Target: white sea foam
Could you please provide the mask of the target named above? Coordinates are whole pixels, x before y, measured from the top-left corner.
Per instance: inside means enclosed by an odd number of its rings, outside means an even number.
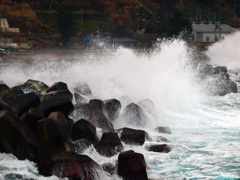
[[[215,179],[218,177],[239,177],[240,157],[239,153],[236,149],[240,149],[239,141],[240,123],[239,119],[240,115],[239,111],[240,107],[238,94],[230,94],[224,97],[208,97],[203,94],[194,82],[193,72],[187,65],[191,59],[189,55],[191,51],[182,40],[174,40],[156,44],[156,49],[149,53],[138,52],[133,50],[121,47],[116,49],[109,48],[105,49],[101,41],[101,51],[91,51],[85,54],[75,55],[74,60],[69,61],[65,60],[59,60],[50,56],[35,56],[35,60],[31,62],[12,63],[7,67],[2,68],[0,72],[0,79],[10,86],[13,86],[24,82],[28,79],[34,79],[42,81],[50,85],[58,81],[66,82],[71,90],[76,87],[78,83],[83,81],[88,83],[93,93],[94,97],[105,100],[112,98],[120,99],[124,106],[131,102],[136,103],[147,98],[153,101],[154,105],[154,110],[150,113],[145,112],[148,118],[146,127],[136,127],[134,128],[146,129],[155,141],[159,135],[165,136],[169,140],[167,143],[172,149],[171,153],[164,154],[145,151],[145,144],[164,143],[146,141],[144,146],[124,146],[125,150],[133,149],[135,151],[144,154],[148,169],[148,174],[151,179],[179,179],[188,178]],[[117,160],[117,155],[110,158],[101,157],[93,148],[88,148],[84,153],[88,155],[101,165],[105,163],[115,164]],[[158,134],[152,131],[157,125],[168,125],[171,129],[173,135]],[[214,49],[228,41],[227,37],[224,41],[212,46],[208,52],[211,59],[215,64],[215,59],[219,59],[215,53]],[[120,118],[113,123],[116,128],[124,127],[130,125]],[[30,164],[26,169],[34,169],[32,173],[37,173],[34,164]],[[11,171],[15,170],[11,165],[5,164],[4,167],[8,167]],[[236,59],[235,55],[231,56],[229,53],[229,61]],[[119,179],[116,175],[112,176],[108,175],[110,179]],[[0,160],[0,164],[6,161]],[[24,174],[25,171],[17,173]],[[15,161],[20,164],[22,161]],[[228,58],[223,58],[222,62]],[[5,175],[0,173],[0,177]],[[24,161],[25,165],[29,163]]]

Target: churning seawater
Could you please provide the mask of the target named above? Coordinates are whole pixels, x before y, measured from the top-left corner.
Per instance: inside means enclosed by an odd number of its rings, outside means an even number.
[[[97,51],[91,50],[85,53],[77,53],[72,60],[60,60],[56,57],[44,55],[32,56],[32,61],[17,60],[0,68],[0,79],[10,87],[25,82],[29,79],[40,80],[51,86],[54,82],[61,81],[66,82],[72,91],[80,82],[87,82],[91,89],[95,98],[104,100],[112,98],[120,99],[123,107],[131,102],[137,103],[147,98],[153,101],[154,107],[151,113],[147,114],[147,121],[145,127],[130,127],[146,130],[152,136],[152,141],[146,141],[144,145],[160,143],[154,140],[160,135],[153,131],[156,126],[170,126],[172,135],[161,134],[169,140],[167,144],[173,149],[170,153],[157,153],[145,151],[144,146],[136,146],[124,145],[125,150],[132,149],[137,152],[144,154],[147,165],[148,177],[155,180],[162,179],[236,179],[240,178],[240,94],[231,94],[221,97],[208,96],[194,78],[195,71],[190,66],[192,59],[191,50],[182,40],[177,40],[165,41],[156,44],[155,49],[148,53],[140,52],[125,48],[117,48],[107,47],[101,43],[97,43]],[[19,161],[11,154],[0,154],[0,179],[59,179],[55,176],[46,178],[39,175],[35,164],[28,161]],[[214,45],[207,52],[214,64],[218,64],[217,56],[221,63],[226,59],[231,60],[231,56],[236,56],[227,53],[228,49],[223,45],[222,49],[217,47],[220,52],[226,51],[219,57],[215,47],[228,42],[228,37],[225,40]],[[116,164],[117,155],[110,158],[100,156],[93,147],[83,152],[101,165],[108,163]],[[129,127],[121,116],[113,123],[115,128]],[[116,175],[105,175],[110,179],[121,179]],[[236,48],[236,43],[240,46],[239,41],[234,42],[232,48]],[[231,65],[232,70],[240,68]],[[235,39],[240,35],[235,33]]]

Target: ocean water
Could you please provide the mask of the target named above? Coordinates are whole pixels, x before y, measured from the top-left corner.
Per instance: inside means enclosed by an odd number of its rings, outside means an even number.
[[[193,49],[187,46],[184,41],[176,39],[169,41],[157,42],[153,51],[149,52],[139,51],[121,47],[115,48],[106,45],[102,42],[95,43],[95,47],[84,53],[77,52],[71,56],[71,60],[66,60],[50,54],[33,55],[31,61],[26,61],[22,59],[2,65],[0,69],[0,79],[11,87],[31,79],[40,80],[51,86],[54,82],[62,81],[66,82],[72,91],[80,82],[87,82],[93,93],[93,98],[106,99],[115,98],[120,100],[123,107],[132,102],[137,103],[145,99],[150,99],[154,105],[151,113],[145,112],[146,118],[144,126],[138,126],[127,123],[122,115],[113,123],[115,128],[128,127],[146,130],[153,139],[145,142],[144,146],[136,146],[124,145],[125,150],[132,149],[137,152],[144,154],[147,165],[148,178],[156,180],[161,179],[217,179],[221,180],[240,179],[240,94],[229,94],[223,97],[215,96],[208,96],[200,84],[195,79],[195,70],[191,68]],[[206,52],[210,59],[209,63],[228,66],[231,71],[231,78],[239,80],[238,71],[240,65],[238,58],[240,54],[238,50],[240,33],[237,33],[214,45]],[[39,175],[35,164],[29,161],[20,161],[10,154],[0,154],[0,179],[59,179],[55,176],[45,177]],[[146,151],[145,147],[150,144],[162,144],[156,140],[161,135],[168,139],[167,143],[173,150],[169,153],[156,153]],[[115,165],[118,155],[108,158],[100,156],[92,146],[83,152],[101,165],[108,164]],[[169,126],[173,134],[159,134],[154,131],[155,126]],[[105,179],[121,179],[116,175],[110,175],[106,173]]]

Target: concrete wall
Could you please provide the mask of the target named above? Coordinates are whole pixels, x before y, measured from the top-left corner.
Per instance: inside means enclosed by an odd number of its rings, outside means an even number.
[[[221,37],[220,39],[220,34],[219,32],[213,33],[199,33],[193,32],[194,37],[194,41],[197,42],[216,42],[218,40],[223,39],[230,33],[221,33]],[[216,41],[215,37],[216,35],[217,39]]]

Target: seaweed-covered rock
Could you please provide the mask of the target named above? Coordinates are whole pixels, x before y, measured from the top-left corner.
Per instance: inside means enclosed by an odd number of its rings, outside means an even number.
[[[38,93],[42,93],[43,92],[49,88],[45,83],[40,81],[30,79],[26,81],[27,84],[31,84],[34,88],[35,87]]]
[[[46,93],[48,93],[52,91],[55,91],[68,90],[68,87],[66,83],[62,82],[57,82],[55,83],[46,90]]]
[[[51,98],[59,98],[66,97],[70,99],[71,101],[73,100],[73,96],[71,92],[68,90],[61,90],[57,91],[52,91],[48,93],[44,93],[41,98],[41,101],[44,101]]]
[[[31,92],[37,93],[38,91],[37,90],[32,84],[28,83],[23,83],[25,84],[22,84],[15,86],[10,89],[13,91],[19,91],[20,90],[24,92],[25,93],[33,93]]]

